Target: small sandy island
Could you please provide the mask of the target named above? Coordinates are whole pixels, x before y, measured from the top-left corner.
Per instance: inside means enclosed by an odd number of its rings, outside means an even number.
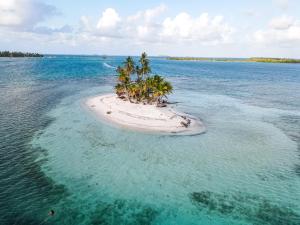
[[[112,122],[120,126],[131,129],[150,132],[154,132],[170,134],[192,135],[204,133],[205,132],[205,128],[202,122],[198,119],[192,116],[174,111],[172,107],[169,104],[165,107],[158,107],[155,105],[148,105],[131,103],[118,98],[116,94],[108,94],[89,98],[85,103],[88,108],[99,117],[109,122]]]

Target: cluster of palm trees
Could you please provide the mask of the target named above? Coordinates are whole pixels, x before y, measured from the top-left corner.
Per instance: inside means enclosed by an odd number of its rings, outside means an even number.
[[[173,88],[171,84],[159,75],[150,76],[151,70],[149,60],[146,53],[142,53],[142,54],[139,60],[140,65],[136,65],[134,61],[130,56],[126,58],[123,68],[119,66],[117,69],[118,75],[118,82],[115,87],[116,93],[120,98],[136,103],[153,104],[155,103],[159,105],[163,104],[163,98],[167,98],[167,94],[171,93]]]

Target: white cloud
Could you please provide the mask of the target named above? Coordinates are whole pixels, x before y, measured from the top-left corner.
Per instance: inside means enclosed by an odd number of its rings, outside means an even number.
[[[140,11],[133,15],[129,16],[128,15],[127,21],[130,22],[136,22],[141,20],[145,23],[152,23],[153,21],[154,20],[164,12],[165,12],[167,8],[166,5],[162,4],[154,8],[145,10],[146,11]]]
[[[214,44],[221,43],[229,41],[230,37],[234,30],[234,29],[225,22],[224,21],[222,16],[209,17],[208,13],[204,13],[198,17],[194,18],[189,15],[190,14],[184,13],[179,13],[174,19],[166,18],[163,22],[163,28],[161,34],[162,37],[170,39],[178,40],[195,41],[199,41],[205,44]]]
[[[68,25],[63,25],[59,27],[53,27],[49,25],[43,25],[42,23],[52,16],[59,15],[57,8],[51,5],[44,3],[39,0],[0,0],[0,34],[3,36],[7,36],[7,38],[13,40],[17,38],[23,39],[21,43],[26,42],[26,39],[30,39],[34,41],[48,42],[52,37],[59,38],[62,36],[59,34],[66,34],[71,35],[73,31],[72,27]]]
[[[300,21],[295,19],[291,17],[283,16],[280,17],[272,19],[269,24],[269,27],[263,30],[259,30],[254,33],[254,40],[259,43],[268,44],[279,44],[282,46],[289,47],[294,45],[295,44],[300,44]]]
[[[107,8],[102,14],[102,16],[99,20],[97,26],[98,29],[112,29],[116,27],[117,25],[121,20],[121,19],[115,9],[111,8]]]
[[[9,1],[9,0],[7,1],[0,1],[0,25],[5,26],[13,25],[17,25],[21,24],[22,20],[21,16],[21,12],[17,12],[19,11],[15,9],[16,3],[16,1],[14,0]]]
[[[153,42],[157,43],[174,42],[196,42],[199,44],[216,44],[228,42],[234,30],[229,24],[225,22],[222,16],[211,17],[206,13],[194,18],[187,13],[180,13],[173,18],[162,18],[163,13],[166,11],[167,7],[162,4],[157,7],[138,12],[123,19],[119,15],[115,9],[109,8],[104,11],[96,26],[91,26],[90,20],[83,16],[81,19],[81,23],[84,31],[92,36],[98,36],[110,38],[120,38],[124,39],[128,38],[133,39],[138,42]]]
[[[162,4],[157,7],[152,9],[149,9],[144,12],[145,21],[148,22],[155,18],[157,16],[158,16],[163,13],[167,9],[166,5]]]
[[[294,22],[295,22],[293,18],[289,16],[283,15],[283,16],[275,18],[273,18],[270,22],[270,27],[274,29],[277,29],[282,30],[287,29],[292,26]]]
[[[31,29],[35,26],[40,22],[44,21],[45,19],[58,13],[56,8],[54,6],[46,4],[36,0],[0,0],[0,26],[12,27],[25,30],[27,29]]]
[[[31,39],[41,43],[46,43],[50,46],[51,42],[57,45],[61,43],[67,46],[80,46],[84,45],[91,46],[104,45],[104,43],[112,47],[118,43],[122,43],[129,46],[128,40],[130,40],[131,45],[141,49],[144,46],[188,46],[197,45],[195,46],[210,45],[215,45],[226,42],[230,39],[234,29],[220,16],[209,16],[206,12],[198,17],[194,17],[187,13],[180,13],[172,17],[166,17],[165,13],[167,9],[166,5],[162,4],[156,7],[137,12],[127,16],[120,16],[116,9],[110,8],[105,9],[97,20],[93,21],[93,19],[87,16],[81,16],[77,31],[66,25],[55,27],[48,26],[41,24],[50,16],[57,14],[57,9],[53,6],[42,3],[41,0],[10,0],[4,1],[0,0],[0,35],[10,38],[11,42],[22,35],[24,42]]]

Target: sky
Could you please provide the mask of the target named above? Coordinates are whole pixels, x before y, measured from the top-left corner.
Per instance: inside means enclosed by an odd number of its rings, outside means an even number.
[[[163,0],[142,1],[134,0],[47,0],[0,0],[0,50],[37,52],[47,54],[95,54],[118,55],[138,55],[145,50],[149,55],[158,56],[188,56],[211,57],[277,57],[300,58],[300,0],[205,0]]]

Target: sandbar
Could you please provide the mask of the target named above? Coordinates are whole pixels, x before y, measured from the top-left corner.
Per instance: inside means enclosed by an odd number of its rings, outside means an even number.
[[[106,121],[122,127],[139,131],[153,132],[157,133],[185,135],[194,135],[204,133],[206,130],[202,121],[196,117],[180,112],[174,111],[174,105],[167,104],[166,107],[158,107],[154,105],[139,103],[132,103],[119,98],[116,94],[106,94],[104,95],[96,96],[88,98],[85,102],[85,104],[90,111],[95,114],[98,118],[106,120]]]

